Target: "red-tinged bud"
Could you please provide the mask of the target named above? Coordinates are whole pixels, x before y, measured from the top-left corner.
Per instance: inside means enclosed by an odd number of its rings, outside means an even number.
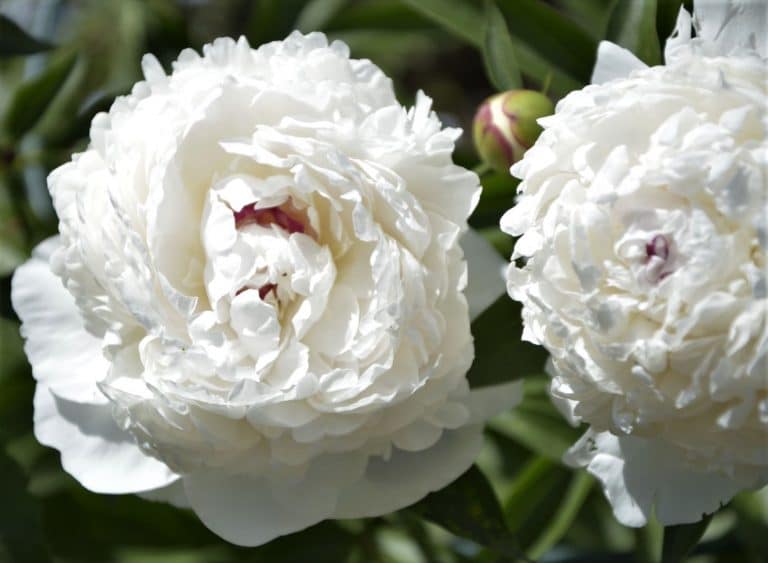
[[[525,90],[514,90],[495,95],[485,100],[476,113],[473,126],[473,137],[476,148],[482,160],[495,170],[504,173],[508,173],[510,166],[521,159],[526,150],[532,146],[542,131],[536,119],[552,114],[554,110],[552,102],[540,92]]]

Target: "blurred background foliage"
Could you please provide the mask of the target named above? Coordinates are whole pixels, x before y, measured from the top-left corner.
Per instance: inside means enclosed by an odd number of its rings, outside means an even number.
[[[35,244],[56,232],[56,220],[44,182],[50,171],[86,146],[90,119],[140,79],[140,55],[152,51],[167,68],[183,47],[197,48],[216,37],[245,35],[253,46],[285,37],[291,30],[320,30],[349,44],[354,57],[371,59],[393,78],[401,102],[410,104],[419,88],[428,92],[444,122],[469,131],[476,106],[496,91],[513,88],[544,89],[553,101],[588,83],[598,42],[606,37],[630,49],[649,64],[660,64],[664,40],[673,28],[680,0],[213,0],[0,0],[0,562],[222,563],[236,561],[260,562],[439,563],[530,561],[571,563],[683,561],[694,563],[757,563],[768,560],[768,494],[742,494],[705,524],[662,529],[657,523],[637,531],[618,525],[593,478],[563,466],[559,457],[583,430],[569,427],[547,400],[543,351],[517,341],[521,329],[518,305],[504,298],[476,321],[477,360],[469,377],[475,386],[525,376],[526,398],[521,406],[492,420],[487,429],[487,444],[476,466],[450,487],[399,513],[368,520],[326,522],[253,550],[230,546],[205,529],[192,513],[132,496],[99,496],[83,489],[61,469],[58,453],[37,444],[32,433],[32,379],[9,296],[12,270],[27,257]],[[497,229],[498,218],[514,201],[516,181],[508,175],[484,172],[484,194],[471,222],[507,256],[513,242]],[[457,146],[456,161],[482,171],[467,134]]]

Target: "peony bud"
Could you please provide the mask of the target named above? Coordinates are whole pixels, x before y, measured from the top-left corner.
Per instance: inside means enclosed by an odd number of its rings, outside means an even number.
[[[508,172],[511,165],[520,160],[527,149],[534,144],[542,129],[537,123],[537,119],[553,113],[554,107],[550,99],[540,92],[525,90],[513,90],[492,96],[485,100],[476,113],[473,125],[473,136],[476,149],[483,161],[499,172]]]

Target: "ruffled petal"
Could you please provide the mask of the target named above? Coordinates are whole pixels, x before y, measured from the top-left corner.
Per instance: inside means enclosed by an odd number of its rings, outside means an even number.
[[[698,36],[704,41],[710,42],[716,46],[718,55],[725,56],[741,54],[746,50],[755,50],[764,58],[768,53],[768,41],[766,28],[768,16],[768,11],[764,2],[758,1],[730,0],[696,0],[694,12],[694,22]]]
[[[97,493],[119,494],[140,492],[166,486],[179,478],[165,464],[144,454],[139,448],[131,434],[119,428],[112,417],[110,406],[78,403],[55,396],[45,384],[38,383],[34,399],[34,433],[39,442],[60,451],[63,468],[73,476],[86,488]]]
[[[563,460],[570,465],[586,467],[589,472],[600,480],[617,520],[626,526],[639,527],[646,525],[652,513],[664,525],[691,523],[701,520],[705,514],[713,513],[745,487],[745,483],[722,474],[696,470],[684,464],[680,451],[664,441],[625,436],[618,437],[608,432],[596,433],[590,429],[566,454]]]
[[[468,273],[468,283],[465,292],[469,307],[470,317],[472,321],[506,292],[504,273],[507,264],[492,245],[483,237],[471,228],[462,236],[461,243],[467,263]]]
[[[632,52],[613,43],[608,41],[601,41],[598,48],[597,59],[593,72],[591,80],[591,84],[601,84],[616,79],[625,78],[633,71],[646,68],[648,66],[635,56]]]
[[[456,479],[470,467],[480,450],[483,441],[481,425],[470,425],[457,430],[445,431],[439,441],[432,447],[422,451],[412,452],[394,449],[389,459],[374,458],[369,461],[364,476],[344,487],[331,518],[355,518],[370,517],[395,511],[416,502],[431,492],[443,488]]]
[[[11,302],[22,321],[21,335],[25,338],[25,351],[32,366],[33,375],[38,382],[43,383],[56,395],[69,401],[105,405],[107,400],[97,387],[97,382],[107,374],[108,364],[101,351],[100,340],[84,330],[82,319],[72,296],[64,287],[60,279],[54,275],[49,266],[49,258],[60,245],[59,237],[51,237],[36,247],[31,258],[16,270],[12,282]]]

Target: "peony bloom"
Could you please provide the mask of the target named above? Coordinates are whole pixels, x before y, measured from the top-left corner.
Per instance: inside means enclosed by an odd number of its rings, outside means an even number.
[[[467,267],[459,241],[480,191],[476,175],[452,163],[451,155],[459,130],[442,128],[423,93],[410,111],[397,104],[390,80],[370,61],[350,59],[347,47],[320,34],[296,35],[252,50],[245,40],[218,39],[199,54],[185,49],[167,76],[152,55],[142,60],[145,80],[92,122],[90,147],[51,174],[48,183],[60,221],[60,236],[43,243],[13,277],[13,303],[22,320],[27,352],[37,382],[34,429],[38,440],[61,451],[63,467],[92,492],[136,493],[192,508],[210,529],[233,543],[254,546],[326,519],[372,516],[399,509],[448,484],[470,466],[481,444],[484,419],[519,399],[518,384],[470,392],[466,375],[474,356],[469,313],[477,314],[504,290],[497,256],[475,235],[466,240],[479,263],[466,299]]]
[[[565,457],[573,464],[585,467],[601,481],[618,520],[629,526],[643,526],[653,511],[663,524],[690,523],[715,510],[740,490],[768,484],[768,343],[766,283],[767,222],[766,170],[768,155],[766,104],[765,16],[758,4],[696,3],[696,39],[691,40],[691,17],[682,10],[676,35],[667,46],[667,65],[648,68],[628,52],[612,44],[602,43],[592,85],[564,97],[553,116],[540,120],[545,132],[512,172],[521,178],[519,203],[502,218],[502,229],[519,236],[508,275],[508,293],[524,304],[525,339],[544,345],[551,354],[551,396],[573,421],[584,421],[592,427]]]

